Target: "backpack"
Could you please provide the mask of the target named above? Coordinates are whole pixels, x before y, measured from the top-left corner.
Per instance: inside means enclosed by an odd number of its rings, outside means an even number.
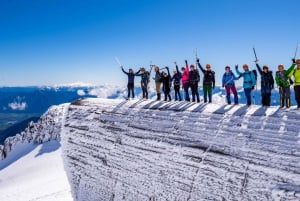
[[[254,75],[256,82],[257,80],[257,72],[254,68],[252,71]]]

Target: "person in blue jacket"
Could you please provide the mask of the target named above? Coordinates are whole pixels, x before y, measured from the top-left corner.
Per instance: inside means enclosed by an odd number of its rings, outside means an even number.
[[[234,104],[238,104],[238,98],[237,91],[235,86],[235,82],[234,81],[239,79],[239,78],[235,76],[233,72],[231,71],[229,66],[226,66],[225,69],[225,73],[223,75],[222,81],[222,85],[223,89],[225,86],[227,102],[229,104],[231,104],[230,92],[231,90],[234,96]]]
[[[121,66],[121,70],[128,76],[128,82],[127,86],[128,90],[128,100],[130,97],[130,93],[132,93],[132,98],[136,97],[135,96],[134,91],[134,79],[137,74],[139,74],[140,70],[138,72],[134,73],[134,71],[130,68],[128,72],[125,71],[123,67],[124,66]]]
[[[176,69],[177,70],[173,70],[173,74],[174,73],[172,78],[171,79],[173,82],[175,94],[175,101],[177,101],[179,99],[180,102],[182,99],[180,91],[180,87],[182,75],[180,71],[179,70],[177,63],[175,61]]]
[[[240,72],[238,69],[238,65],[235,66],[236,70],[236,73],[241,77],[243,77],[243,85],[244,91],[247,101],[247,106],[250,106],[251,104],[251,92],[254,88],[256,84],[256,81],[255,76],[253,72],[249,70],[249,68],[247,64],[244,64],[243,67],[244,72]]]
[[[262,69],[261,68],[257,61],[256,62],[256,66],[261,77],[261,100],[262,106],[270,106],[271,104],[271,92],[273,88],[274,90],[274,79],[271,70],[270,72],[268,66],[264,65]]]

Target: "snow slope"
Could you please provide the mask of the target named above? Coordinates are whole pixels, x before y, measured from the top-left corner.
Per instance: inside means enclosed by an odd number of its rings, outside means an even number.
[[[130,101],[99,99],[86,99],[71,104],[66,115],[62,137],[63,151],[75,200],[156,200],[192,201],[207,200],[300,200],[300,137],[299,112],[293,108],[289,111],[282,110],[277,107],[264,108],[259,106],[253,106],[249,108],[243,105],[233,106],[214,104],[201,104],[182,102]]]
[[[0,200],[3,201],[58,201],[66,201],[73,200],[71,193],[70,187],[63,165],[61,154],[61,144],[57,141],[52,141],[38,145],[31,143],[18,144],[15,149],[0,163]]]

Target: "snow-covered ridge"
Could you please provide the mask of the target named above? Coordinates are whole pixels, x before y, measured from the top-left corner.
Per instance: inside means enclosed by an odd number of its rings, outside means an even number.
[[[39,144],[52,140],[56,140],[60,141],[60,137],[62,121],[64,113],[64,109],[69,105],[67,104],[57,106],[53,106],[40,118],[38,122],[34,123],[35,122],[30,122],[27,128],[23,132],[19,133],[12,137],[8,137],[5,141],[3,145],[0,145],[0,159],[5,158],[14,148],[18,144],[26,142],[31,143],[31,142]]]
[[[183,102],[130,101],[99,99],[86,99],[75,102],[68,108],[62,132],[62,148],[75,200],[153,200],[196,201],[205,200],[300,200],[300,137],[299,112],[293,109],[285,111],[275,107],[264,108],[259,106],[253,106],[249,108],[243,105],[235,106],[212,104],[207,105]]]

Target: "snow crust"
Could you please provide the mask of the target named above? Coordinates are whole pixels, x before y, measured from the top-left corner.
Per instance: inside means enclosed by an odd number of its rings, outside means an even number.
[[[137,100],[130,101],[99,99],[84,99],[70,105],[64,124],[64,133],[62,137],[63,151],[75,200],[153,200],[157,201],[164,200],[196,201],[205,200],[300,200],[300,152],[299,139],[300,135],[299,112],[293,107],[288,111],[273,107],[266,108],[258,106],[207,104],[200,103],[143,101]]]

